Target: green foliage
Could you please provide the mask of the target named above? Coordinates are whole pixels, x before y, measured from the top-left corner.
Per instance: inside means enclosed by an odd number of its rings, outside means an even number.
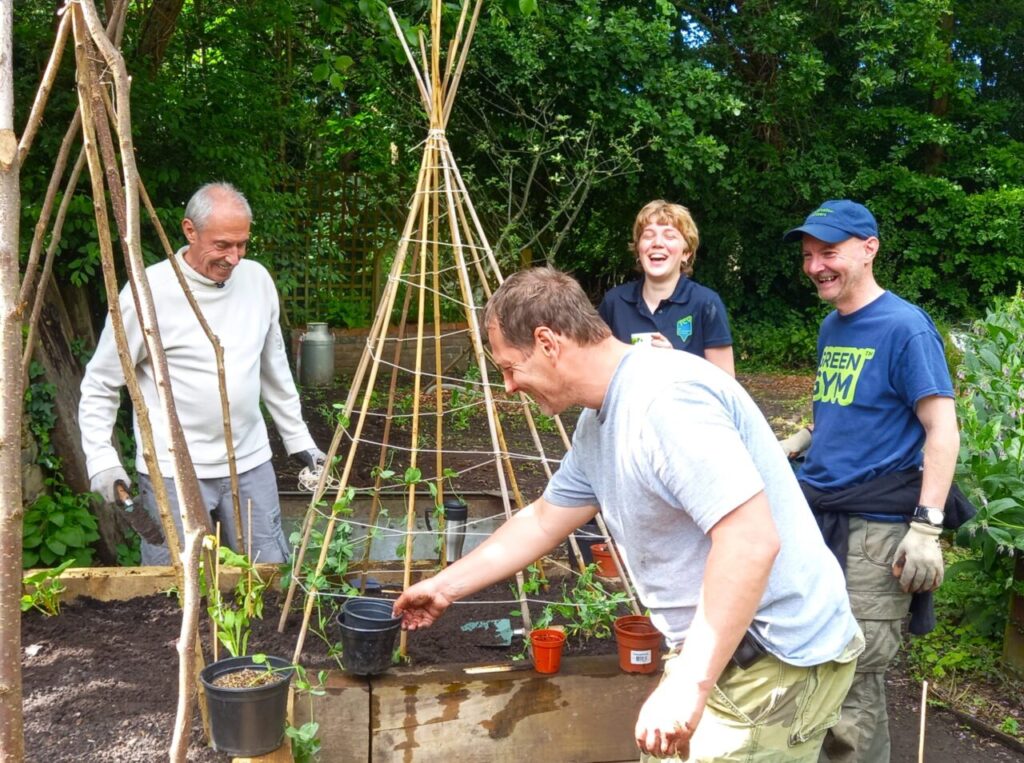
[[[133,531],[129,530],[126,540],[116,545],[117,562],[118,566],[131,567],[140,566],[141,562],[141,540],[139,535]]]
[[[297,728],[290,725],[286,727],[285,732],[291,742],[291,750],[295,763],[313,763],[318,760],[321,749],[321,741],[318,736],[319,724],[313,721],[309,721]]]
[[[40,495],[26,511],[23,520],[23,565],[26,569],[40,566],[53,567],[69,560],[76,567],[92,566],[94,550],[91,546],[99,537],[97,521],[89,510],[90,494],[74,494],[58,479],[52,478],[45,481],[52,493]]]
[[[537,628],[545,628],[556,619],[565,625],[566,636],[581,635],[585,638],[607,638],[611,636],[614,620],[622,613],[622,609],[629,600],[624,592],[609,592],[596,577],[597,566],[592,564],[577,578],[571,591],[566,592],[561,601],[547,604],[541,616],[535,624]]]
[[[60,611],[60,595],[67,589],[59,578],[61,573],[73,564],[73,560],[68,560],[55,568],[43,569],[24,577],[22,581],[22,588],[27,591],[22,594],[20,604],[21,611],[25,612],[31,609],[35,609],[47,616],[57,616]],[[26,590],[31,587],[30,591]]]
[[[738,364],[746,370],[788,370],[813,367],[817,357],[816,343],[820,322],[825,313],[825,309],[815,308],[800,312],[792,310],[779,310],[768,318],[761,318],[734,325],[734,350]]]
[[[952,549],[946,553],[947,571],[943,584],[935,593],[937,626],[931,633],[910,640],[910,658],[918,677],[926,679],[951,679],[958,675],[969,674],[992,677],[998,673],[998,658],[1007,616],[1007,590],[1005,578],[996,578],[981,566],[977,552],[964,549]],[[1010,566],[1004,558],[1004,571],[1009,571]]]
[[[55,385],[43,380],[44,368],[36,361],[31,361],[29,367],[29,382],[24,394],[24,414],[27,420],[29,429],[38,448],[37,463],[50,473],[60,470],[60,460],[55,453],[51,438],[51,433],[56,423],[56,415],[54,404]]]
[[[217,544],[214,538],[209,535],[207,539],[215,549],[219,566],[235,567],[238,571],[239,578],[230,601],[218,587],[206,586],[204,579],[202,586],[207,597],[207,612],[215,627],[218,640],[232,656],[246,655],[248,640],[251,633],[251,622],[253,618],[262,618],[264,597],[268,584],[259,575],[254,564],[244,555],[236,553],[227,547]],[[253,662],[261,662],[255,658],[260,655],[253,655]]]
[[[977,322],[965,338],[964,359],[957,376],[961,392],[958,401],[958,415],[961,431],[961,448],[957,474],[979,511],[975,518],[960,530],[958,538],[980,550],[982,565],[991,572],[1003,568],[1001,557],[1024,552],[1024,344],[1024,295],[1019,287],[1014,298],[998,301],[983,320]]]
[[[329,591],[341,589],[343,593],[352,593],[354,589],[344,582],[356,547],[353,538],[354,528],[346,519],[353,515],[351,504],[355,496],[355,490],[350,487],[330,508],[334,521],[334,527],[329,543],[325,563],[320,575],[316,575],[316,565],[323,547],[325,538],[325,529],[315,524],[310,530],[309,539],[303,559],[302,577],[308,585],[314,586],[320,591]],[[297,531],[292,533],[289,542],[292,547],[298,548],[302,541],[302,534]],[[294,557],[291,565],[285,574],[282,585],[288,585],[294,568]]]
[[[1021,729],[1020,722],[1015,718],[1008,716],[1000,723],[999,730],[1004,733],[1013,736],[1019,736]]]

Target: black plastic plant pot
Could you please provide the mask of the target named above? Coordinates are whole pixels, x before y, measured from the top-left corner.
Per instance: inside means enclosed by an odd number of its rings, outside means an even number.
[[[223,658],[207,666],[200,672],[200,679],[206,693],[210,724],[211,743],[215,750],[237,757],[254,757],[273,751],[281,745],[285,733],[287,705],[290,680],[294,671],[289,660],[268,655],[264,664],[254,663],[250,656]],[[215,685],[216,679],[246,669],[265,671],[268,664],[276,671],[275,680],[264,685],[252,687],[224,687]]]
[[[446,521],[466,521],[468,518],[468,505],[461,499],[454,497],[449,497],[444,499],[443,506],[444,513]]]
[[[401,617],[392,617],[392,611],[394,603],[392,600],[367,597],[351,597],[343,604],[339,618],[340,622],[357,627],[374,628],[388,627],[398,625],[401,621]]]
[[[342,654],[342,663],[345,670],[355,675],[363,676],[376,675],[384,672],[390,667],[396,638],[400,629],[400,623],[377,627],[361,627],[339,620],[338,626],[341,632]]]

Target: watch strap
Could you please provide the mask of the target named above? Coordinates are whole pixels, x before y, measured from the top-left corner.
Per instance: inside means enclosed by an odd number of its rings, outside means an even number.
[[[944,511],[938,508],[919,505],[915,507],[911,520],[912,522],[916,522],[937,528],[942,528],[944,517]]]

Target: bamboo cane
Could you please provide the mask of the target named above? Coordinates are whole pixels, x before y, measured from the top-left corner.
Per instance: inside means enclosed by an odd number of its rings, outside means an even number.
[[[925,756],[924,755],[925,740],[928,685],[928,681],[924,680],[922,684],[922,690],[920,706],[919,744],[918,747],[918,763],[924,763]]]
[[[395,259],[375,326],[378,330],[377,347],[371,363],[363,397],[362,410],[367,412],[379,365],[379,360],[387,334],[390,318],[408,249],[408,235],[411,231],[412,219],[411,215],[406,227],[405,234],[399,244]],[[336,503],[346,491],[363,425],[366,417],[362,415],[357,423],[353,437],[353,446],[349,451],[339,483]],[[293,663],[298,661],[304,641],[317,589],[315,582],[308,591]],[[324,566],[335,522],[334,514],[328,520],[315,574],[318,578]],[[414,210],[422,203],[423,176],[427,161],[425,156],[413,201]],[[357,392],[352,391],[349,400],[353,401]],[[351,407],[347,403],[346,411],[351,414]],[[300,569],[297,561],[295,569]],[[293,574],[293,587],[296,578]],[[290,586],[289,599],[292,591]]]
[[[419,439],[419,418],[425,315],[425,297],[427,262],[428,255],[426,238],[431,208],[429,203],[430,197],[436,187],[436,169],[433,161],[428,161],[428,199],[421,206],[420,228],[422,241],[419,247],[418,258],[420,273],[417,312],[417,325],[416,346],[414,366],[412,428],[410,440],[410,470],[417,470]],[[415,528],[416,481],[410,481],[407,486],[408,494],[406,521],[405,552],[403,571],[403,588],[408,588],[411,583],[412,548]],[[403,629],[400,636],[400,653],[405,656],[407,648],[407,632]],[[430,156],[435,150],[435,138],[428,138],[426,155]]]
[[[455,253],[459,283],[466,308],[466,317],[470,327],[470,336],[481,377],[485,400],[485,408],[492,445],[494,452],[495,465],[506,519],[511,519],[512,515],[508,488],[501,458],[502,447],[498,436],[496,409],[489,379],[488,370],[484,357],[481,328],[477,320],[475,301],[470,284],[468,270],[460,249],[456,249]],[[532,628],[532,621],[525,595],[523,572],[516,572],[517,588],[525,630],[529,632]],[[450,208],[454,204],[450,184],[446,184]],[[445,163],[446,172],[450,172],[452,167]]]

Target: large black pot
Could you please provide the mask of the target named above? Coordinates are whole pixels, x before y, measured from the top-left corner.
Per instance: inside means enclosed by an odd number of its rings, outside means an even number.
[[[387,626],[393,626],[401,622],[401,617],[392,617],[392,611],[395,601],[388,599],[365,597],[351,597],[344,602],[338,620],[353,626],[375,629]]]
[[[206,693],[210,722],[211,743],[214,749],[238,757],[253,757],[265,754],[278,748],[284,739],[289,686],[294,670],[289,661],[279,657],[267,656],[265,664],[254,663],[249,655],[222,659],[208,665],[200,672],[200,679]],[[246,669],[265,671],[268,663],[275,671],[274,681],[257,687],[220,687],[213,683],[220,677]]]
[[[363,627],[350,624],[346,622],[343,611],[338,619],[342,648],[342,663],[345,670],[355,675],[375,675],[385,672],[391,664],[395,641],[400,629],[400,622],[372,627]]]

